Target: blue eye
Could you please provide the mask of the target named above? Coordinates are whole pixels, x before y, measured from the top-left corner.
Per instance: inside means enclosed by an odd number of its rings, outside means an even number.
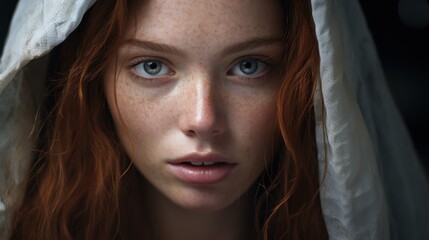
[[[156,60],[146,60],[148,61],[143,61],[139,63],[134,66],[135,73],[141,77],[146,78],[156,78],[164,76],[170,74],[171,72],[170,68],[167,65],[160,61]]]
[[[255,59],[244,59],[232,67],[228,74],[231,75],[235,75],[245,77],[257,77],[263,73],[267,70],[267,64],[259,60]]]

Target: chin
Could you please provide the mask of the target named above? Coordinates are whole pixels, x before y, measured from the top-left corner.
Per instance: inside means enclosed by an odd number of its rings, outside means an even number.
[[[235,203],[239,201],[241,195],[234,195],[238,192],[230,193],[232,192],[223,192],[215,191],[212,189],[187,189],[185,190],[181,190],[179,195],[173,196],[167,196],[171,202],[183,209],[201,212],[213,212],[220,211],[227,208],[231,206]]]
[[[171,203],[175,205],[184,210],[196,211],[203,213],[215,212],[223,210],[232,207],[236,204],[242,202],[249,203],[244,199],[243,195],[247,196],[249,194],[243,194],[248,191],[244,189],[233,191],[231,187],[227,189],[223,190],[215,187],[193,187],[189,186],[183,187],[176,188],[175,190],[169,189],[161,194]]]

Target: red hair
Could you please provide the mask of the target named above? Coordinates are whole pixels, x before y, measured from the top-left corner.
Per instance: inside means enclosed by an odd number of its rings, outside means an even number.
[[[319,186],[317,152],[315,140],[315,126],[314,99],[319,77],[320,59],[312,14],[310,1],[290,0],[288,6],[288,29],[285,39],[284,62],[285,60],[284,79],[281,86],[277,103],[277,112],[279,132],[281,136],[279,141],[280,147],[276,161],[274,178],[265,180],[266,190],[263,194],[264,198],[259,201],[259,213],[263,212],[261,208],[265,205],[275,205],[269,209],[262,228],[263,239],[328,239],[319,199]],[[274,199],[274,203],[269,203],[270,199]]]
[[[54,79],[48,83],[48,96],[45,105],[46,109],[40,125],[41,131],[38,135],[37,149],[22,207],[16,215],[14,222],[15,227],[12,239],[34,239],[35,235],[39,239],[110,239],[117,234],[120,189],[121,177],[128,163],[124,158],[104,96],[102,84],[102,74],[115,52],[126,29],[128,8],[127,1],[97,1],[85,16],[81,24],[57,50],[58,59],[54,55],[51,61]]]
[[[97,1],[85,16],[81,24],[57,50],[58,58],[54,55],[51,62],[54,76],[48,86],[48,96],[42,116],[37,128],[41,130],[39,134],[33,162],[23,204],[14,217],[12,239],[63,239],[106,239],[119,238],[120,197],[124,187],[124,175],[130,163],[119,142],[103,91],[102,80],[104,70],[115,55],[130,22],[131,9],[129,1]],[[291,0],[288,5],[288,30],[285,39],[285,77],[281,87],[278,102],[278,134],[277,149],[271,167],[260,179],[265,188],[263,192],[257,192],[258,196],[255,227],[260,239],[328,239],[320,206],[318,194],[319,190],[313,100],[319,74],[319,55],[309,1]]]

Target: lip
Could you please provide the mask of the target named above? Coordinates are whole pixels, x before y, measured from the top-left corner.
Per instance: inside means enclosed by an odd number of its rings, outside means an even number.
[[[176,178],[184,182],[191,184],[203,185],[206,184],[213,184],[218,183],[226,179],[234,169],[236,167],[237,163],[232,162],[231,160],[221,155],[213,153],[207,153],[201,154],[197,153],[193,153],[173,160],[167,161],[169,169]],[[191,163],[198,164],[205,163],[209,163],[212,165],[191,165]]]

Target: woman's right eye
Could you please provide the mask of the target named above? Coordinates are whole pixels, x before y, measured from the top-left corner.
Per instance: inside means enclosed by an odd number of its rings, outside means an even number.
[[[133,69],[135,73],[136,74],[140,77],[145,78],[159,78],[163,77],[167,75],[171,75],[172,71],[168,66],[161,61],[157,60],[145,60],[140,62],[133,66]]]

